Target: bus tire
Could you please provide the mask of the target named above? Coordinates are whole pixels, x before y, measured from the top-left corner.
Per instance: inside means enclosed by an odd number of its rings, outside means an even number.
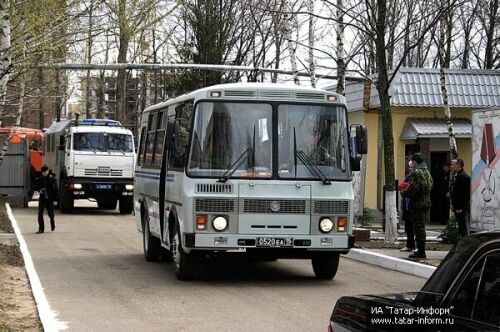
[[[64,182],[62,182],[60,190],[60,194],[59,205],[61,213],[67,213],[69,214],[73,212],[74,206],[74,200],[71,193],[68,193],[65,189],[66,186]]]
[[[312,264],[313,270],[317,279],[326,280],[332,280],[335,276],[337,272],[339,264],[340,256],[338,253],[317,253],[312,259]]]
[[[161,245],[160,240],[152,235],[150,231],[149,222],[149,216],[146,210],[143,216],[143,248],[144,254],[146,261],[153,262],[158,261],[160,256],[161,250]]]
[[[174,233],[174,236],[171,242],[172,246],[171,252],[174,265],[174,272],[178,280],[187,281],[192,280],[196,277],[197,271],[198,260],[195,252],[187,253],[183,250],[181,240],[181,234],[179,226],[177,222]]]
[[[128,196],[120,198],[119,203],[119,210],[120,214],[131,214],[133,211],[134,206],[133,205],[133,197],[131,196]]]

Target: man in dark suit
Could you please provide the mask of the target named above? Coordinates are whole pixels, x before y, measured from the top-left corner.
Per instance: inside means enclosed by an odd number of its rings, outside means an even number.
[[[454,172],[455,176],[453,187],[451,193],[451,201],[458,226],[458,230],[461,237],[468,235],[469,231],[470,201],[470,190],[471,180],[469,175],[463,170],[464,162],[462,159],[453,159],[451,165],[451,171]]]
[[[54,177],[50,173],[48,167],[44,165],[41,169],[42,176],[37,180],[35,190],[40,193],[38,209],[38,222],[39,228],[36,233],[39,234],[44,233],[44,222],[43,213],[45,209],[46,209],[50,219],[51,226],[51,230],[54,231],[55,230],[54,207],[55,202],[58,200],[58,195],[57,184]]]

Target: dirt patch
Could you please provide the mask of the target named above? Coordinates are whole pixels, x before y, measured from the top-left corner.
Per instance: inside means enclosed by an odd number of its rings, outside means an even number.
[[[14,231],[12,227],[5,208],[5,203],[1,198],[0,201],[0,232],[13,233],[14,233]]]
[[[26,272],[22,255],[18,246],[12,246],[0,245],[0,331],[43,331]],[[0,203],[0,231],[12,231],[11,225],[6,213],[4,203]]]
[[[364,241],[356,242],[356,246],[361,248],[372,249],[400,249],[405,247],[405,241],[402,241],[397,244],[392,244],[381,241],[371,240],[373,241]],[[452,244],[448,244],[440,242],[432,242],[426,241],[426,251],[449,251],[453,246]]]

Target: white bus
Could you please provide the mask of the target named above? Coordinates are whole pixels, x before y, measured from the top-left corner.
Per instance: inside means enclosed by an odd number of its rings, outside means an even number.
[[[78,199],[92,199],[96,201],[99,208],[115,210],[119,201],[119,211],[123,214],[129,214],[133,212],[133,181],[135,157],[133,137],[132,132],[124,127],[117,121],[105,119],[86,119],[77,121],[67,120],[53,124],[45,133],[45,154],[44,161],[54,174],[58,183],[60,196],[59,203],[61,212],[70,214],[73,210],[74,201]]]
[[[346,106],[344,97],[327,91],[304,87],[256,83],[239,83],[218,85],[198,90],[145,109],[142,116],[135,176],[134,203],[137,227],[142,234],[145,259],[151,262],[165,255],[172,257],[177,278],[183,280],[196,278],[199,263],[209,252],[241,252],[264,259],[293,258],[311,259],[316,278],[331,279],[336,275],[340,253],[347,253],[353,245],[353,199],[352,170],[359,170],[361,155],[366,153],[366,128],[359,126],[348,127]]]

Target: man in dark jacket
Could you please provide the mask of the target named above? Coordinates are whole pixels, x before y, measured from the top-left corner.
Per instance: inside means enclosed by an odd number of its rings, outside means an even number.
[[[459,233],[461,237],[468,235],[470,208],[470,190],[471,180],[469,175],[463,170],[464,162],[462,159],[454,159],[451,164],[451,170],[454,172],[455,176],[454,182],[451,193],[451,201],[458,226]]]
[[[411,211],[413,216],[415,231],[415,240],[417,248],[413,253],[409,255],[409,258],[426,258],[425,246],[426,238],[425,224],[431,203],[430,196],[433,184],[432,178],[424,161],[423,156],[419,153],[415,153],[411,159],[417,163],[414,171],[413,171],[410,184],[407,189],[401,191],[402,197],[407,197],[411,199]]]
[[[38,209],[38,222],[39,228],[36,233],[39,234],[44,233],[44,222],[43,213],[46,208],[49,216],[51,225],[51,230],[54,231],[55,230],[54,209],[54,202],[58,200],[58,195],[57,184],[54,177],[50,173],[48,167],[44,165],[41,169],[43,175],[36,181],[36,190],[40,193]]]

